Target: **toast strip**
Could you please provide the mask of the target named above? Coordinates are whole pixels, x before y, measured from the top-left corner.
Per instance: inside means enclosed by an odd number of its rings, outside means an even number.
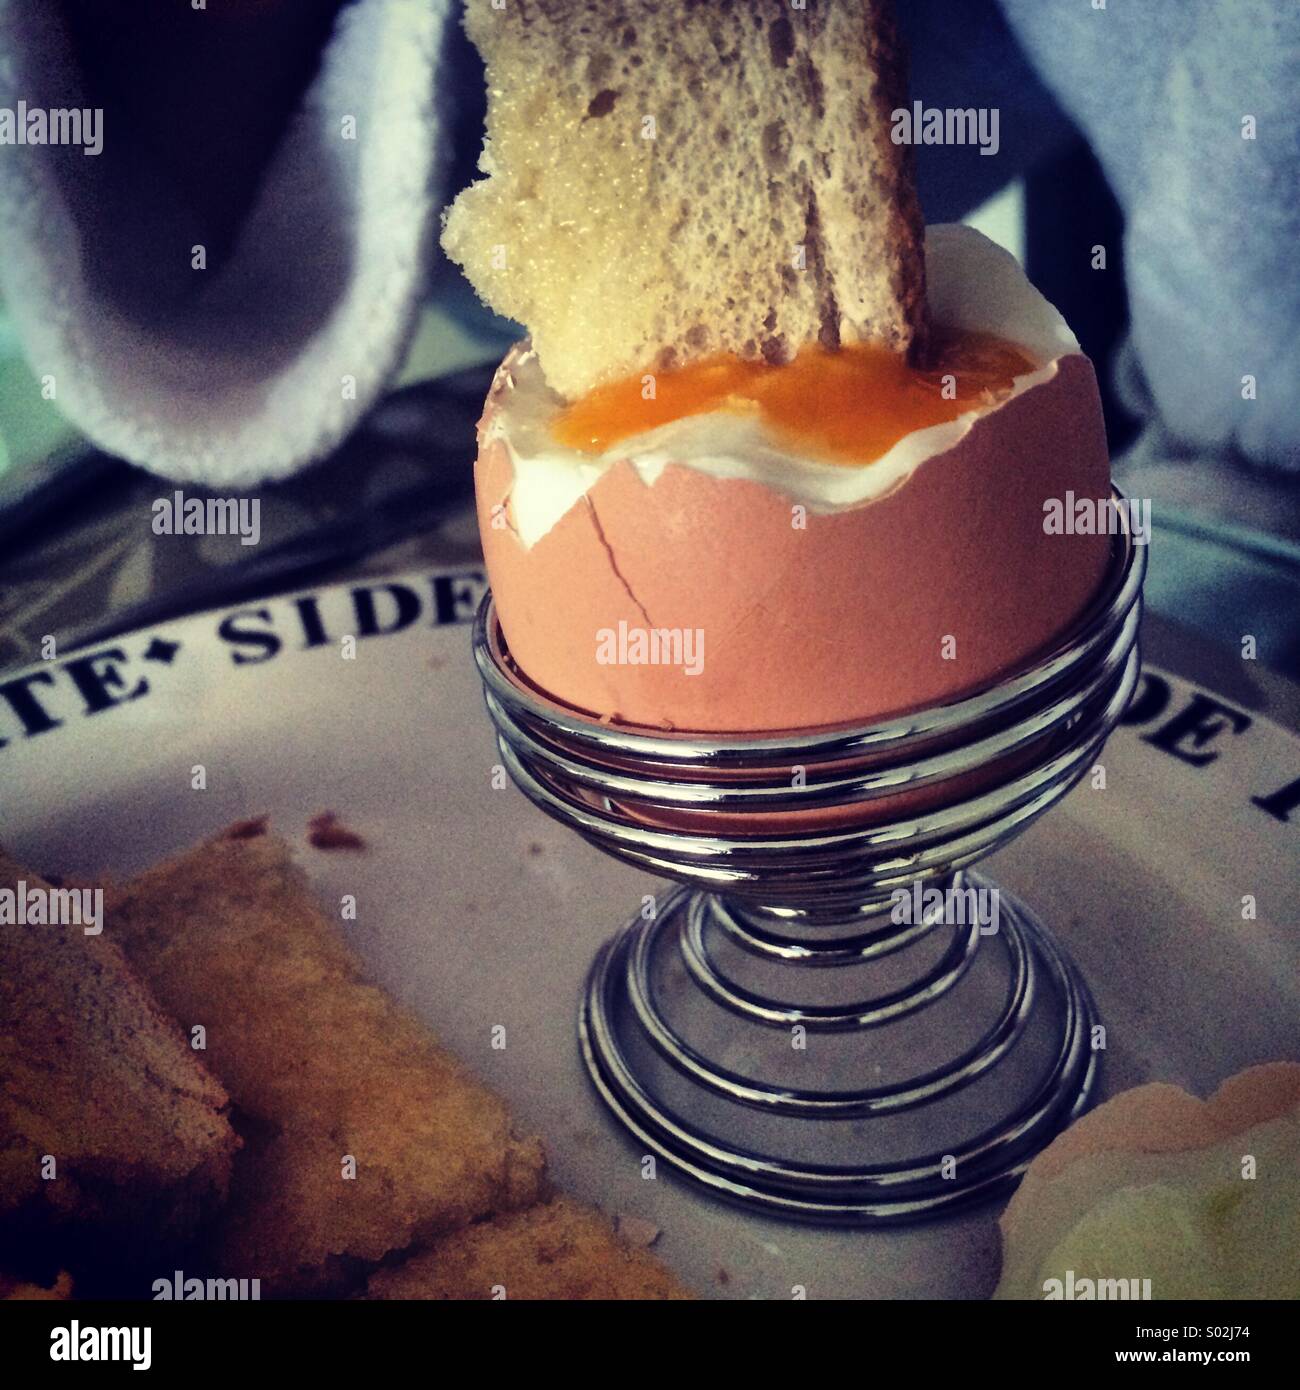
[[[265,833],[248,838],[217,838],[143,873],[126,885],[108,904],[108,925],[168,1008],[187,1026],[201,1023],[207,1030],[207,1058],[248,1123],[248,1146],[238,1165],[218,1262],[231,1275],[260,1278],[271,1294],[323,1289],[345,1275],[350,1261],[377,1261],[393,1250],[537,1200],[543,1189],[544,1156],[539,1139],[515,1135],[503,1102],[475,1080],[421,1023],[363,978],[360,963],[339,929],[317,906],[283,839]],[[355,1162],[355,1177],[345,1176],[349,1155]]]
[[[923,226],[914,187],[910,146],[894,142],[891,114],[906,102],[905,58],[889,0],[820,0],[796,10],[785,0],[724,0],[678,5],[651,0],[529,0],[500,7],[483,0],[468,0],[465,25],[487,65],[488,111],[481,180],[462,192],[447,212],[442,244],[491,307],[526,326],[551,388],[572,400],[600,384],[722,352],[779,364],[806,345],[869,342],[901,353],[920,346],[926,326]]]
[[[224,1200],[238,1140],[227,1118],[228,1098],[128,963],[110,931],[87,936],[79,926],[0,924],[0,1221],[9,1230],[41,1237],[51,1220],[74,1223],[78,1242],[97,1230],[101,1237],[129,1234],[133,1248],[187,1237],[207,1211]],[[50,891],[50,884],[0,851],[0,888]],[[46,1154],[55,1162],[53,1179],[42,1176]]]

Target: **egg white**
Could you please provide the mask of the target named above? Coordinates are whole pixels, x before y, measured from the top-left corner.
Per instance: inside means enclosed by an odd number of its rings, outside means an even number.
[[[772,436],[759,416],[716,411],[681,418],[622,441],[597,456],[559,444],[550,427],[565,401],[548,387],[534,352],[528,351],[514,361],[486,438],[503,440],[515,469],[509,504],[516,533],[526,549],[534,545],[620,460],[631,462],[647,485],[653,485],[670,461],[719,478],[745,480],[763,484],[818,513],[833,512],[879,498],[899,486],[924,460],[953,447],[980,417],[1002,408],[1006,401],[1055,377],[1059,358],[1079,350],[1079,343],[1057,310],[1032,286],[1014,257],[974,229],[961,225],[936,225],[926,231],[927,292],[932,320],[942,326],[992,333],[1020,347],[1036,366],[1015,379],[1010,393],[998,405],[975,407],[950,421],[911,432],[875,461],[858,467],[829,463],[800,455]]]

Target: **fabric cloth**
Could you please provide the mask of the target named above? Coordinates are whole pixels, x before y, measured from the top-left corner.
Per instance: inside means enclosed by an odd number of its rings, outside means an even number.
[[[1155,407],[1178,439],[1203,451],[1232,453],[1248,464],[1300,473],[1300,416],[1293,389],[1300,376],[1300,130],[1295,94],[1300,86],[1300,5],[1269,0],[1182,0],[1178,3],[1112,4],[1105,9],[1035,0],[1001,0],[1011,28],[1046,82],[1087,135],[1126,214],[1125,244],[1132,337]]]
[[[451,0],[363,0],[342,9],[318,74],[277,147],[231,254],[213,271],[192,268],[191,240],[167,213],[165,191],[139,187],[129,208],[107,186],[131,172],[115,166],[110,111],[100,156],[73,146],[8,145],[0,149],[0,290],[37,378],[52,378],[59,407],[100,447],[174,480],[238,487],[286,475],[333,450],[386,387],[402,362],[433,256],[449,161],[447,42],[457,11]],[[0,107],[79,107],[78,73],[59,5],[0,0]],[[186,120],[185,111],[159,112],[159,120]]]
[[[462,312],[487,320],[435,248],[437,213],[447,193],[449,160],[462,182],[473,170],[482,73],[458,28],[453,0],[356,0],[342,10],[319,74],[271,162],[234,254],[198,291],[159,271],[157,298],[123,302],[124,256],[172,267],[185,263],[148,203],[136,210],[130,236],[105,235],[102,200],[77,187],[91,161],[77,150],[4,148],[0,166],[0,283],[34,368],[57,379],[60,405],[97,444],[172,478],[235,486],[290,473],[339,442],[394,373],[431,269]],[[959,213],[1059,145],[1077,122],[1098,154],[1125,210],[1133,342],[1164,442],[1217,477],[1219,500],[1231,501],[1233,465],[1293,476],[1300,467],[1300,416],[1292,392],[1300,373],[1300,203],[1300,126],[1293,104],[1300,63],[1300,6],[1267,0],[1160,0],[1140,5],[1095,0],[911,0],[899,8],[912,47],[915,95],[930,104],[998,106],[1003,134],[998,156],[924,146],[918,152],[923,198],[932,216]],[[56,6],[0,0],[0,103],[72,104],[77,86]],[[344,116],[356,117],[357,139],[339,137]],[[1241,138],[1249,116],[1256,138]]]

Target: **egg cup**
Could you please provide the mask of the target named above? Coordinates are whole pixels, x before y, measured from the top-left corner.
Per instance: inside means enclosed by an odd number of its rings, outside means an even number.
[[[593,1086],[653,1163],[660,1160],[719,1197],[777,1216],[854,1226],[892,1225],[954,1210],[1008,1189],[1035,1155],[1089,1103],[1105,1038],[1084,980],[1038,918],[972,866],[1028,827],[1088,773],[1135,690],[1145,550],[1126,529],[1113,540],[1107,576],[1085,615],[1034,665],[970,696],[868,725],[732,738],[617,726],[563,705],[531,685],[512,663],[488,593],[475,622],[474,651],[504,766],[532,802],[610,855],[681,884],[653,899],[597,954],[579,1007],[579,1048]],[[841,983],[863,972],[874,982],[869,994]]]

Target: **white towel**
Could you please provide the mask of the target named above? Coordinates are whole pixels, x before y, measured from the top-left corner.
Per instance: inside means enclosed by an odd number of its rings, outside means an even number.
[[[139,206],[139,237],[103,226],[115,199],[87,193],[89,156],[76,146],[0,146],[0,290],[37,378],[51,380],[60,409],[101,448],[178,481],[238,487],[286,475],[336,446],[380,393],[402,360],[433,256],[447,173],[444,59],[454,0],[358,0],[342,10],[319,71],[276,151],[232,252],[215,270],[189,270],[190,247],[159,243],[166,220]],[[0,108],[82,106],[75,67],[56,5],[0,0]],[[159,270],[157,302],[115,292],[122,283],[139,286],[141,265],[162,256],[196,278],[194,293],[176,296],[174,278]],[[345,116],[355,119],[355,138],[345,138]],[[105,144],[114,139],[108,112],[103,133]],[[126,271],[114,257],[135,258]]]

